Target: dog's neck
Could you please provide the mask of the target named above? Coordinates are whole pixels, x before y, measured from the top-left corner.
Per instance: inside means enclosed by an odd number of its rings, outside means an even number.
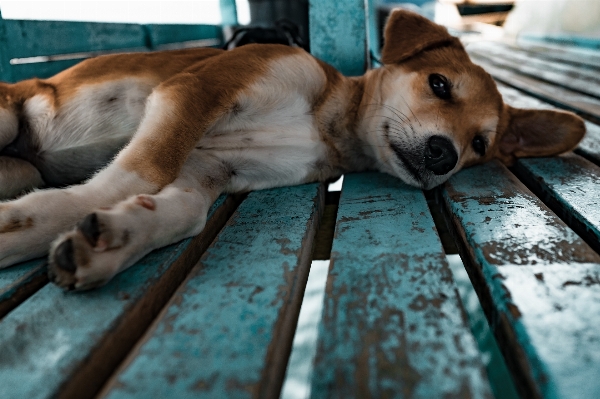
[[[323,138],[329,149],[329,159],[333,168],[343,173],[373,170],[381,170],[380,162],[375,148],[381,144],[375,141],[377,137],[374,133],[377,128],[375,121],[381,101],[381,88],[382,78],[385,73],[384,68],[367,71],[365,75],[358,77],[342,77],[335,87],[318,114],[319,124]]]

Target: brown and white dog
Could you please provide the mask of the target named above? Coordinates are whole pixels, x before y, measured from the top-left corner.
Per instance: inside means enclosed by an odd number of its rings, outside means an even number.
[[[154,249],[199,233],[204,227],[208,208],[222,192],[239,192],[332,179],[344,173],[375,170],[391,174],[411,185],[431,189],[462,168],[497,158],[509,164],[515,157],[554,155],[574,148],[586,132],[582,120],[569,112],[518,110],[505,105],[490,75],[470,61],[460,42],[443,28],[411,12],[394,11],[386,26],[382,68],[371,70],[361,77],[346,77],[300,49],[277,45],[249,45],[229,51],[203,49],[104,56],[87,60],[51,78],[0,85],[0,196],[9,199],[35,187],[71,185],[102,169],[83,184],[62,188],[37,190],[18,199],[0,204],[0,268],[49,253],[49,274],[53,282],[68,289],[86,289],[101,285]]]

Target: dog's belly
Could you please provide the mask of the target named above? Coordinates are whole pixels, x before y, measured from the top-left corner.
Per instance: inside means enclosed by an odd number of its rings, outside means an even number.
[[[231,170],[231,179],[225,189],[226,192],[239,192],[304,183],[313,176],[316,168],[326,160],[326,147],[321,139],[308,103],[300,96],[283,99],[271,111],[254,113],[249,109],[247,116],[236,118],[220,128],[211,132],[201,139],[197,147],[205,156],[218,159]]]

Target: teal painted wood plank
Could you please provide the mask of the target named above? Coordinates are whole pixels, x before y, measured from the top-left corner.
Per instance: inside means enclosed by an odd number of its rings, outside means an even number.
[[[58,396],[84,398],[93,397],[98,390],[150,323],[225,222],[235,206],[235,200],[221,197],[211,209],[210,218],[204,231],[197,237],[185,240],[153,252],[129,269],[115,277],[109,284],[101,288],[83,293],[65,292],[53,285],[48,284],[0,321],[0,398],[48,398]]]
[[[128,361],[124,369],[115,377],[106,398],[123,398],[173,397],[180,398],[204,397],[217,398],[278,398],[308,273],[313,238],[324,195],[317,184],[252,192],[244,201],[171,301],[154,329]]]
[[[183,47],[182,42],[197,42],[202,45],[202,41],[209,46],[218,46],[222,44],[222,28],[214,25],[194,25],[172,24],[151,24],[145,26],[149,36],[149,42],[148,47],[151,49],[160,49],[169,44],[178,44]],[[194,43],[188,43],[191,45]]]
[[[42,79],[48,78],[86,59],[82,57],[77,59],[55,61],[31,63],[15,65],[12,65],[12,78],[14,82],[35,77]]]
[[[2,14],[0,12],[0,81],[8,82],[12,81],[12,76],[10,64],[10,57],[8,53],[9,44],[7,36],[5,20],[2,18]]]
[[[394,398],[491,397],[487,378],[472,335],[465,322],[453,279],[423,193],[388,175],[372,173],[346,176],[343,185],[332,252],[311,391],[312,398]]]
[[[557,60],[558,61],[592,69],[596,69],[600,68],[600,53],[597,51],[592,51],[570,46],[564,46],[523,41],[518,41],[516,46],[543,59]]]
[[[558,35],[540,34],[527,33],[519,35],[519,39],[529,41],[547,43],[553,43],[565,46],[570,46],[581,47],[594,50],[600,50],[600,39],[593,37],[586,37],[579,35]]]
[[[595,122],[600,123],[600,99],[592,97],[579,93],[542,81],[526,76],[505,68],[489,60],[474,53],[470,53],[471,57],[475,63],[480,65],[496,79],[502,82],[525,92],[530,95],[552,104],[556,106],[570,110],[586,116]]]
[[[566,154],[559,157],[549,158],[535,158],[519,160],[514,168],[518,176],[564,220],[568,223],[598,251],[600,250],[600,167],[574,154]]]
[[[600,68],[600,52],[596,51],[583,50],[583,49],[564,46],[546,46],[523,42],[512,43],[491,41],[486,41],[484,45],[494,48],[501,48],[514,53],[536,59],[543,60],[548,60],[574,66],[588,70],[596,70]],[[468,47],[472,46],[469,43]]]
[[[335,0],[310,0],[309,5],[309,28],[311,53],[316,57],[332,65],[345,75],[354,76],[363,74],[367,66],[367,23],[364,0],[350,0],[342,2]]]
[[[538,60],[527,55],[500,47],[487,45],[487,43],[483,42],[468,46],[469,52],[486,58],[498,66],[516,71],[524,75],[576,91],[588,95],[595,97],[600,97],[600,79],[598,76],[598,71],[591,71],[586,69],[545,60]]]
[[[222,26],[233,26],[238,25],[237,11],[236,0],[220,0],[221,22]]]
[[[514,107],[522,108],[541,109],[559,109],[547,103],[533,97],[527,95],[515,89],[501,83],[497,83],[497,87],[502,95],[504,102]],[[586,135],[582,141],[577,147],[576,152],[597,163],[600,164],[600,126],[589,121],[585,121],[586,129]]]
[[[46,273],[46,259],[37,259],[26,262],[4,269],[0,270],[0,319],[6,314],[47,282],[48,280]]]
[[[456,231],[463,242],[462,255],[468,270],[522,397],[565,398],[594,398],[600,396],[600,382],[597,378],[600,368],[600,331],[597,327],[597,316],[600,312],[600,257],[504,167],[496,162],[468,169],[452,177],[445,186],[444,197]]]
[[[9,44],[9,53],[11,58],[19,58],[41,56],[120,49],[138,48],[146,46],[146,36],[143,26],[135,24],[51,21],[19,20],[4,20]]]

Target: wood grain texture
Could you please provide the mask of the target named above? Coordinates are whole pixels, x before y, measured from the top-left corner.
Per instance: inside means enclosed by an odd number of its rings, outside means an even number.
[[[367,64],[367,19],[365,11],[365,0],[350,0],[342,2],[335,0],[310,1],[309,8],[310,42],[311,52],[314,56],[330,64],[347,76],[355,76],[364,74]]]
[[[3,20],[2,15],[0,12],[0,81],[12,81],[12,77],[10,63],[10,57],[8,53],[9,43],[7,38],[6,23],[4,19]]]
[[[507,68],[538,80],[542,80],[551,84],[563,87],[597,98],[600,96],[600,77],[597,71],[589,70],[546,60],[539,60],[527,55],[524,55],[511,50],[506,50],[500,47],[487,45],[487,43],[481,43],[477,45],[469,45],[468,50],[470,54],[477,54],[477,56],[483,57],[498,67]]]
[[[67,293],[53,285],[48,284],[6,316],[0,323],[0,345],[2,352],[0,359],[0,397],[15,398],[48,398],[52,397],[83,398],[92,397],[145,330],[193,265],[232,212],[236,204],[234,200],[221,197],[213,207],[205,230],[198,236],[153,252],[129,269],[115,277],[107,286],[84,293]]]
[[[539,43],[524,41],[518,41],[518,48],[539,58],[553,60],[581,67],[593,69],[600,69],[600,54],[596,51],[592,51],[571,46],[564,46],[547,43]],[[516,46],[511,46],[509,47],[513,48]]]
[[[43,285],[48,281],[47,274],[46,263],[46,259],[37,259],[26,262],[4,269],[0,270],[0,319]]]
[[[463,310],[457,297],[456,288],[422,191],[407,186],[391,176],[373,173],[345,176],[337,220],[336,233],[332,253],[311,392],[313,398],[394,398],[491,397],[488,382],[472,335],[463,318]]]
[[[12,81],[14,82],[35,77],[42,79],[48,78],[82,61],[88,57],[80,57],[75,59],[43,62],[29,63],[25,64],[11,65],[12,73]]]
[[[600,314],[600,257],[504,167],[496,162],[468,169],[452,177],[445,186],[444,197],[461,246],[461,254],[465,260],[471,277],[522,397],[564,398],[592,398],[600,396],[600,382],[597,378],[600,367],[600,333],[596,324],[596,315]]]
[[[124,368],[105,390],[106,397],[113,399],[127,397],[146,398],[151,397],[278,398],[310,265],[313,239],[323,201],[323,188],[315,184],[252,192],[245,200],[173,298],[152,331],[145,338],[143,344],[135,350]]]
[[[218,39],[217,45],[222,44],[222,31],[220,26],[195,24],[194,25],[174,24],[149,24],[144,26],[148,35],[147,46],[150,49],[158,49],[163,45],[175,43],[196,41],[204,39]]]
[[[5,20],[10,58],[18,58],[55,55],[84,52],[145,47],[146,43],[146,35],[142,25],[135,24],[53,21],[19,20]]]
[[[502,82],[525,92],[528,94],[559,107],[570,110],[585,116],[589,119],[600,124],[600,99],[592,97],[579,93],[542,81],[526,76],[505,68],[500,65],[474,53],[470,53],[474,62],[480,65],[496,79]]]
[[[566,154],[559,157],[522,159],[517,162],[514,169],[518,176],[564,220],[597,251],[600,251],[600,167],[575,154]]]

